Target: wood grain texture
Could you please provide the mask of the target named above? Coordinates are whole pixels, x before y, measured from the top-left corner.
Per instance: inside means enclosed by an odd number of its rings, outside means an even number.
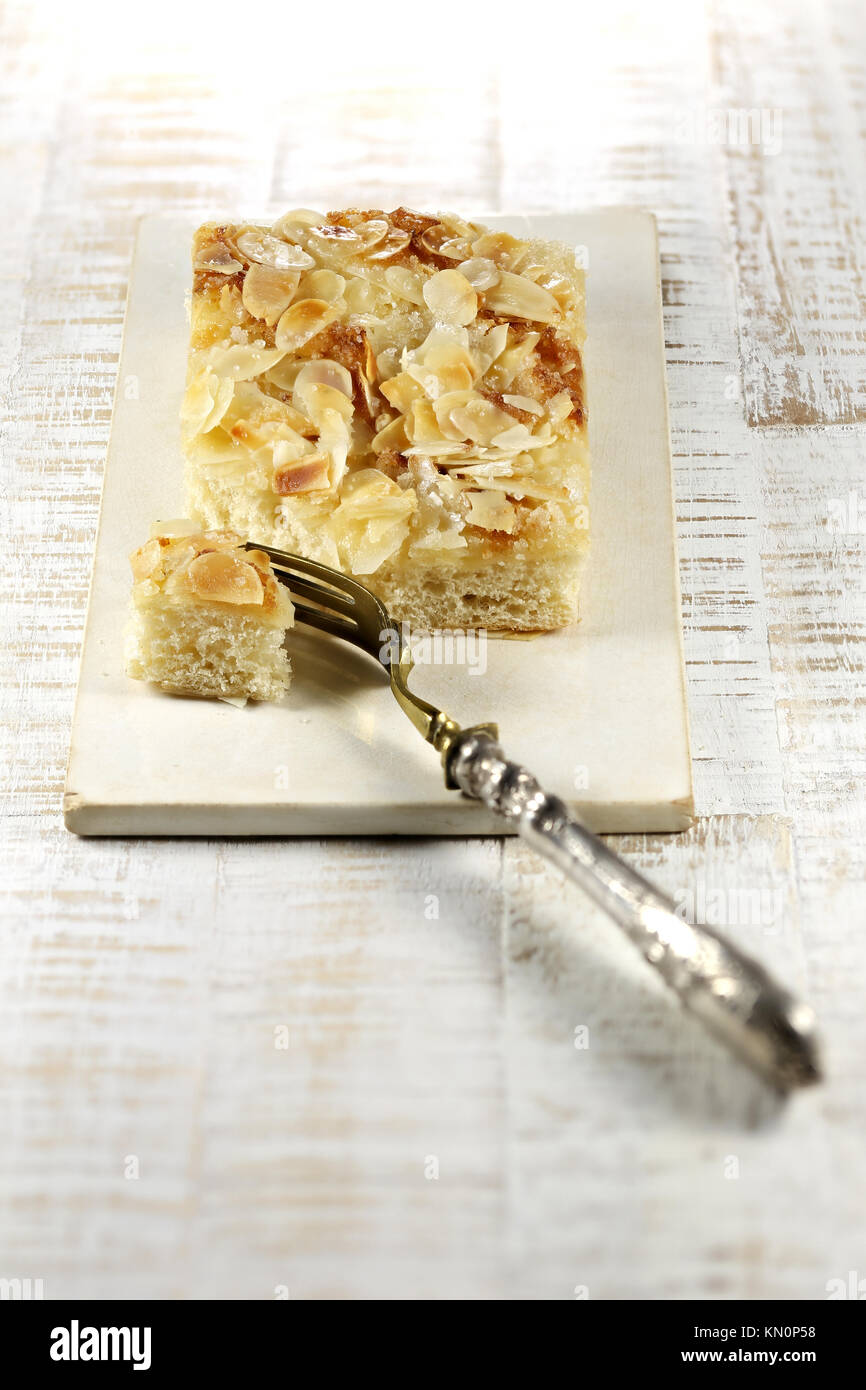
[[[864,1272],[864,820],[863,209],[862,13],[852,3],[708,3],[644,7],[617,0],[583,25],[580,84],[520,52],[490,49],[464,84],[437,35],[400,64],[387,52],[351,72],[354,30],[326,81],[269,82],[241,105],[220,37],[175,14],[169,44],[158,22],[130,34],[91,7],[7,6],[3,14],[0,165],[5,193],[0,321],[4,531],[13,552],[2,578],[4,932],[0,938],[0,1277],[43,1277],[46,1296],[365,1297],[615,1298],[825,1297],[827,1280]],[[811,997],[823,1018],[829,1082],[780,1110],[680,1014],[597,913],[517,842],[78,842],[61,828],[60,796],[134,224],[141,212],[259,208],[268,203],[395,201],[557,210],[617,201],[646,205],[659,215],[698,823],[686,837],[627,837],[617,847],[674,894],[717,920]],[[709,138],[705,112],[782,107],[783,146],[772,156]]]
[[[715,109],[736,111],[738,139],[725,145],[730,227],[738,274],[739,323],[748,419],[751,425],[808,425],[866,420],[866,282],[862,260],[866,246],[866,165],[863,150],[864,84],[866,80],[866,11],[855,3],[809,7],[808,23],[779,24],[777,12],[765,6],[730,0],[719,7],[713,51],[718,97]]]

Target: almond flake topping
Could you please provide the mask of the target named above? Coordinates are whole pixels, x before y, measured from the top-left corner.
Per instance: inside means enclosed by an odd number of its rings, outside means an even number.
[[[242,299],[244,306],[253,317],[264,319],[268,326],[272,326],[293,300],[300,281],[300,271],[280,269],[276,267],[254,262],[248,270],[243,282]]]
[[[332,305],[321,299],[309,298],[297,301],[290,306],[281,317],[276,327],[275,340],[277,348],[284,352],[295,351],[333,322],[339,317],[338,310]]]
[[[399,553],[428,555],[478,545],[483,531],[529,539],[582,495],[580,314],[582,276],[569,274],[567,248],[552,249],[470,223],[457,216],[350,209],[326,214],[295,208],[267,229],[246,225],[209,230],[196,254],[196,282],[193,361],[182,414],[189,456],[203,471],[211,469],[222,490],[267,489],[276,508],[347,572],[371,574]],[[219,593],[221,564],[208,556],[201,565],[210,598]]]
[[[422,247],[431,254],[458,262],[467,259],[471,254],[470,243],[464,238],[455,236],[452,230],[438,223],[422,232],[419,239]]]
[[[300,290],[302,297],[323,300],[328,304],[341,305],[346,284],[345,278],[332,270],[325,268],[319,268],[307,272],[301,281]]]
[[[423,286],[424,301],[437,318],[447,323],[464,326],[473,322],[476,316],[478,307],[478,296],[469,281],[456,269],[447,269],[434,274]]]
[[[329,489],[330,460],[328,454],[314,453],[275,467],[274,476],[274,491],[281,496],[285,496],[314,491],[324,491]]]
[[[199,249],[195,257],[194,266],[195,270],[231,275],[244,268],[242,263],[235,259],[228,247],[220,241],[214,241]]]
[[[296,209],[283,214],[273,225],[271,232],[273,236],[298,244],[303,245],[304,240],[310,228],[323,223],[325,219],[324,214],[307,209]]]
[[[248,230],[237,237],[236,242],[237,248],[249,261],[285,270],[311,268],[315,262],[302,248],[260,231]]]
[[[505,317],[525,319],[537,322],[553,323],[562,315],[559,306],[552,294],[524,276],[514,274],[508,271],[502,271],[497,284],[484,294],[485,307]]]
[[[500,271],[495,262],[491,259],[484,257],[474,256],[460,264],[457,269],[477,291],[485,291],[493,288],[500,281]]]
[[[385,282],[393,294],[414,304],[420,306],[424,304],[421,282],[417,274],[404,267],[392,266],[385,270]]]
[[[285,350],[280,348],[270,349],[258,345],[238,344],[212,350],[210,366],[218,376],[246,382],[273,368],[282,359]]]
[[[389,260],[406,249],[411,241],[411,234],[401,230],[391,230],[384,240],[376,244],[374,248],[367,253],[366,259],[371,262],[383,262]]]
[[[200,555],[190,563],[183,577],[186,586],[192,594],[201,599],[221,602],[236,605],[262,605],[265,596],[262,582],[253,565],[223,551],[213,550]]]
[[[486,530],[513,533],[516,522],[516,512],[512,503],[496,492],[481,492],[470,490],[464,494],[470,506],[469,522]]]
[[[309,387],[315,384],[326,385],[343,394],[351,401],[353,394],[353,379],[348,369],[342,364],[330,359],[312,359],[302,364],[294,382],[294,390],[302,403],[305,398],[305,393]]]

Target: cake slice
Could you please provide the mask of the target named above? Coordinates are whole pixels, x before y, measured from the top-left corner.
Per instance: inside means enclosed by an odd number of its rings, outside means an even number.
[[[276,579],[266,553],[243,549],[240,537],[228,530],[211,530],[201,533],[189,522],[159,524],[150,540],[130,556],[133,577],[133,616],[127,632],[127,673],[171,692],[210,697],[248,697],[255,700],[280,700],[290,683],[290,663],[283,645],[286,630],[293,625],[293,607],[287,590]]]
[[[201,523],[318,559],[357,576],[380,594],[396,618],[429,627],[554,628],[577,618],[580,574],[588,546],[589,462],[581,349],[584,341],[584,285],[573,247],[536,239],[522,240],[448,214],[429,216],[398,207],[395,211],[289,212],[271,227],[207,224],[194,235],[190,355],[183,418],[189,506]]]

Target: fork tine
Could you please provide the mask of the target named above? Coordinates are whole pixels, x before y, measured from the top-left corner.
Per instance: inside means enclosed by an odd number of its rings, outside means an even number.
[[[246,543],[246,548],[260,550],[268,555],[275,567],[292,571],[297,571],[327,586],[331,590],[341,590],[355,601],[374,603],[380,608],[384,607],[373,593],[363,584],[351,577],[323,563],[310,560],[300,555],[251,541]]]
[[[383,658],[383,643],[387,635],[393,631],[393,624],[383,602],[362,583],[322,563],[265,545],[247,541],[246,549],[259,549],[268,556],[277,575],[288,587],[293,597],[307,598],[322,607],[314,609],[308,605],[295,603],[295,610],[298,620],[343,638],[366,651],[390,672],[391,668],[390,654]]]
[[[294,603],[295,618],[306,625],[312,626],[357,645],[364,645],[362,634],[357,624],[347,619],[301,603]]]
[[[353,599],[343,595],[334,590],[328,591],[322,586],[299,578],[293,574],[283,576],[294,597],[296,593],[299,597],[309,599],[321,604],[328,609],[342,614],[350,618],[354,617],[355,604]],[[279,568],[275,572],[280,573]]]
[[[259,550],[267,554],[276,572],[289,571],[288,576],[282,576],[293,592],[353,618],[355,599],[348,586],[340,582],[344,578],[338,572],[303,557],[253,542],[246,542],[246,548]],[[309,580],[299,578],[295,571],[311,576]]]
[[[278,567],[298,571],[333,587],[342,589],[347,593],[354,593],[358,586],[347,576],[327,565],[314,561],[295,553],[282,551],[273,547],[251,541],[246,543],[246,547],[260,550],[267,554],[274,565]]]

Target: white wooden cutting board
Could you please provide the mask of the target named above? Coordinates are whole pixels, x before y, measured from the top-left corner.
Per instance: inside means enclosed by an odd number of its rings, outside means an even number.
[[[147,538],[152,520],[185,514],[178,418],[185,373],[191,223],[180,217],[144,218],[133,267],[67,780],[65,824],[76,833],[177,835],[486,834],[508,828],[479,805],[445,789],[436,755],[400,713],[376,664],[345,644],[297,628],[290,636],[294,681],[283,705],[231,706],[169,696],[124,676],[121,651],[130,582],[127,554]],[[582,596],[582,621],[573,628],[524,640],[493,639],[463,654],[469,660],[421,665],[412,687],[464,723],[497,720],[505,750],[576,806],[588,824],[600,832],[678,830],[690,824],[692,803],[655,220],[642,210],[621,208],[578,214],[485,219],[518,234],[554,237],[583,248],[588,270],[587,390],[593,458],[592,553]]]

